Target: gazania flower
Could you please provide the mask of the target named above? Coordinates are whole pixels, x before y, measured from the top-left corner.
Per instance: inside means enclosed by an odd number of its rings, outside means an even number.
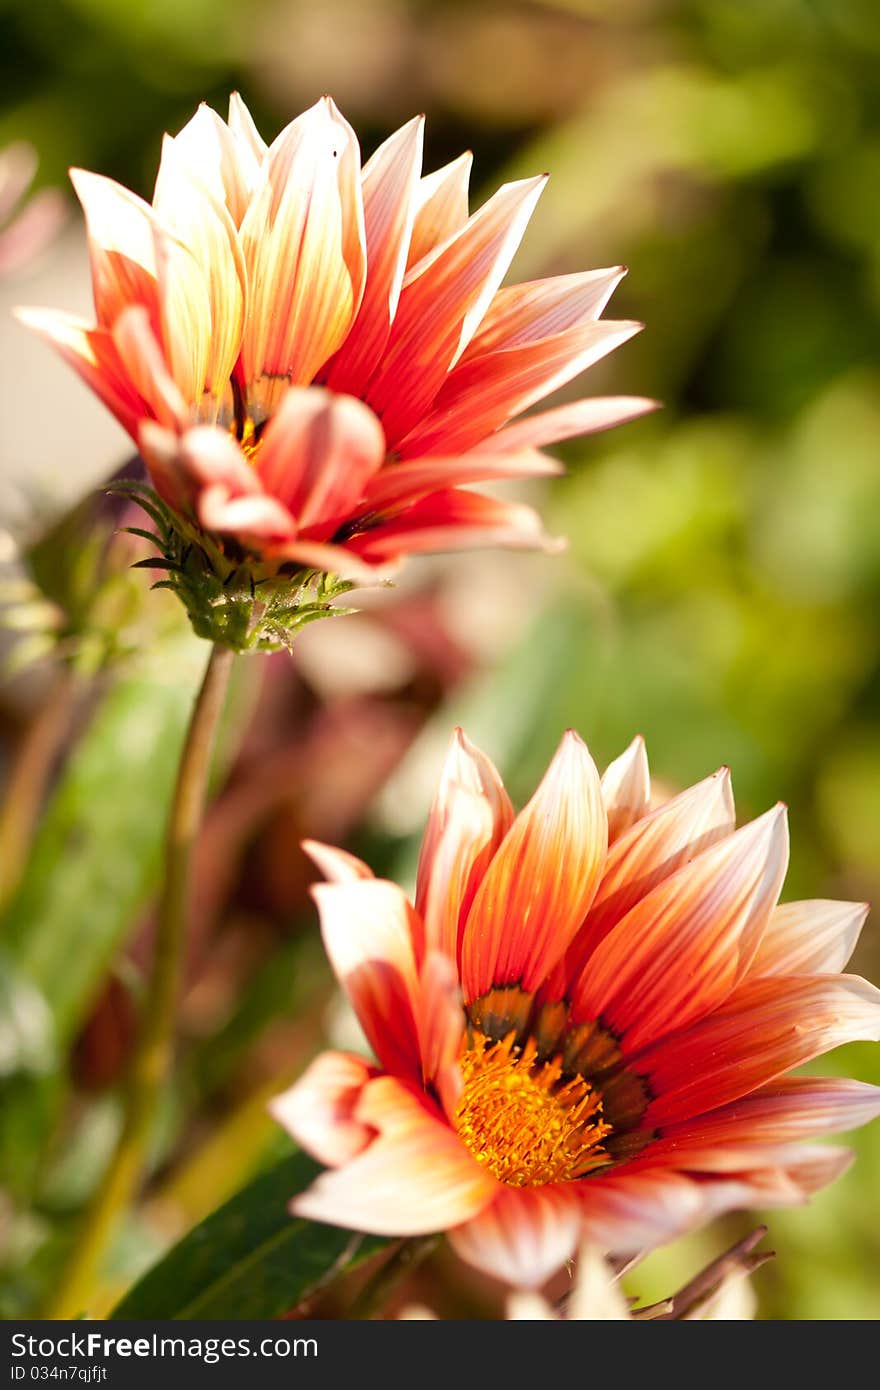
[[[267,149],[239,96],[232,96],[228,123],[204,105],[174,139],[166,136],[152,205],[101,175],[75,170],[72,175],[88,224],[96,323],[56,312],[24,310],[21,316],[55,345],[137,441],[163,502],[224,539],[225,548],[284,564],[361,577],[407,554],[489,542],[533,546],[544,536],[532,510],[469,490],[466,484],[556,471],[540,447],[640,415],[654,403],[632,398],[582,400],[507,424],[634,334],[640,325],[599,318],[624,270],[592,271],[499,288],[546,180],[541,176],[505,185],[474,214],[468,214],[469,155],[426,177],[421,176],[423,120],[417,117],[389,138],[362,169],[356,134],[328,96],[290,123]]]
[[[324,1053],[274,1106],[275,1117],[328,1168],[291,1206],[300,1216],[401,1237],[445,1230],[461,1257],[516,1286],[539,1286],[585,1239],[604,1251],[627,1255],[653,1246],[730,1208],[798,1203],[846,1168],[849,1153],[808,1142],[819,1134],[854,1127],[880,1112],[880,1090],[856,1081],[785,1074],[839,1044],[880,1034],[880,992],[859,977],[841,974],[867,912],[861,904],[814,901],[776,905],[787,864],[786,816],[780,806],[736,831],[729,775],[726,769],[651,810],[645,749],[637,739],[601,779],[583,742],[567,733],[535,796],[516,817],[492,762],[458,735],[445,765],[422,847],[415,902],[347,854],[314,844],[309,851],[330,881],[315,888],[325,945],[376,1057]]]

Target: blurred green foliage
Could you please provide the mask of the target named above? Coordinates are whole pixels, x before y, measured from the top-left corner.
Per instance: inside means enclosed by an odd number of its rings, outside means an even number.
[[[370,147],[417,108],[428,111],[428,159],[435,165],[470,144],[479,185],[546,168],[553,177],[517,263],[519,278],[626,260],[632,269],[612,305],[614,316],[644,319],[648,331],[593,374],[586,389],[657,395],[666,410],[619,433],[565,447],[570,473],[548,497],[550,527],[571,537],[569,557],[555,566],[542,611],[516,648],[433,714],[437,729],[459,720],[498,757],[519,800],[528,795],[566,723],[579,727],[602,762],[644,732],[657,778],[679,786],[728,761],[743,817],[783,798],[791,805],[793,852],[787,896],[876,897],[880,872],[880,331],[880,9],[873,0],[587,0],[462,5],[454,0],[331,0],[161,0],[2,0],[0,140],[27,137],[39,148],[42,181],[60,181],[67,163],[97,168],[147,193],[163,129],[175,129],[203,97],[221,104],[231,86],[241,87],[266,135],[329,89]],[[880,1139],[877,1128],[855,1140],[861,1161],[807,1210],[771,1216],[780,1259],[757,1279],[765,1318],[875,1318],[880,1310]],[[222,1037],[252,1039],[286,1007],[270,961],[254,979]],[[690,1245],[653,1257],[639,1291],[663,1293],[694,1266]],[[860,1045],[824,1064],[880,1083],[877,1052]],[[880,927],[874,918],[855,962],[862,973],[880,977]],[[15,1228],[18,1253],[39,1243],[28,1225]],[[155,797],[144,812],[154,836],[162,810]],[[194,1077],[216,1065],[206,1044]]]

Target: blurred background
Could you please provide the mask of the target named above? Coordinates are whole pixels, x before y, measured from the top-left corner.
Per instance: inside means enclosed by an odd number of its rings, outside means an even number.
[[[230,88],[240,89],[266,137],[328,90],[358,130],[365,155],[418,109],[427,112],[427,170],[472,147],[476,200],[506,179],[549,169],[552,177],[514,266],[514,279],[626,262],[631,269],[607,313],[645,321],[647,331],[575,385],[577,394],[651,394],[666,406],[652,418],[562,449],[569,473],[533,498],[571,546],[563,559],[492,554],[411,563],[400,587],[364,598],[361,615],[308,628],[295,655],[241,662],[201,851],[178,1073],[157,1138],[148,1197],[111,1252],[105,1306],[171,1241],[241,1185],[279,1145],[263,1105],[321,1046],[350,1029],[322,960],[298,840],[304,833],[350,846],[387,874],[408,878],[446,740],[455,721],[497,758],[516,800],[527,798],[566,725],[578,727],[602,766],[642,731],[657,781],[672,790],[730,763],[741,820],[782,799],[790,804],[793,853],[785,897],[877,898],[880,875],[880,334],[880,11],[873,0],[485,0],[37,0],[0,0],[0,146],[29,141],[38,155],[37,188],[61,188],[68,217],[44,200],[45,250],[28,265],[0,250],[0,416],[8,677],[0,693],[0,739],[8,796],[3,838],[0,1069],[2,1314],[26,1312],[51,1280],[76,1215],[105,1164],[119,1120],[116,1088],[130,1050],[169,786],[202,653],[167,596],[148,593],[105,511],[75,504],[126,458],[127,440],[78,380],[8,316],[16,302],[89,311],[85,234],[65,178],[69,164],[102,171],[150,197],[163,129],[175,132],[204,98],[223,112]],[[857,1164],[807,1209],[772,1214],[769,1241],[780,1254],[755,1277],[760,1318],[871,1319],[880,1315],[880,1125],[856,1136]],[[630,1283],[646,1299],[667,1293],[748,1226],[738,1217],[651,1258]],[[437,1256],[410,1292],[449,1316],[497,1315],[497,1291]],[[877,1049],[857,1044],[818,1067],[880,1082]],[[880,979],[880,918],[873,916],[853,968]]]

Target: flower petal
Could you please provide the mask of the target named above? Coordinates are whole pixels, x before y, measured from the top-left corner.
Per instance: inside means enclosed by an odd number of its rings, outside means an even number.
[[[469,452],[509,421],[590,367],[641,330],[642,324],[624,321],[589,320],[543,340],[524,343],[474,356],[469,354],[449,373],[430,410],[404,435],[396,437],[398,451],[403,458],[430,453]],[[397,422],[388,429],[393,434]]]
[[[353,1117],[365,1084],[377,1073],[365,1059],[348,1053],[326,1052],[315,1059],[300,1079],[289,1089],[271,1101],[268,1108],[274,1119],[310,1154],[327,1166],[338,1167],[352,1160],[367,1146],[373,1136],[373,1129]]]
[[[559,463],[533,450],[523,450],[516,454],[505,455],[472,453],[450,458],[429,457],[384,467],[368,481],[364,494],[365,506],[384,511],[427,494],[464,484],[524,477],[546,477],[558,475],[563,469]]]
[[[76,316],[59,311],[25,308],[14,310],[18,320],[38,333],[58,351],[59,355],[72,366],[129,433],[136,439],[139,423],[145,415],[144,401],[127,376],[111,334],[106,329],[96,328]]]
[[[279,542],[296,534],[295,522],[288,511],[275,498],[263,493],[233,495],[223,483],[203,489],[197,500],[197,510],[199,521],[205,530],[235,536],[247,543]]]
[[[645,896],[598,946],[572,992],[571,1018],[576,1022],[600,1018],[616,1034],[626,1055],[633,1053],[673,1029],[680,1029],[718,1007],[746,973],[781,888],[788,862],[788,837],[784,807],[777,808],[708,849]]]
[[[521,448],[541,448],[568,439],[598,432],[632,420],[660,408],[659,403],[648,398],[619,396],[588,398],[571,402],[527,417],[496,431],[480,442],[480,451],[499,452],[515,451]]]
[[[416,959],[421,953],[421,923],[399,888],[387,881],[372,879],[345,883],[319,884],[311,889],[319,910],[324,945],[338,979],[346,991],[372,1049],[387,1070],[400,1074],[421,1075],[414,1005],[417,995]]]
[[[461,729],[456,728],[440,777],[420,850],[415,905],[425,923],[426,939],[430,946],[458,961],[461,931],[475,893],[494,854],[513,821],[513,809],[498,773],[490,759],[466,739]]]
[[[191,175],[204,185],[214,200],[226,208],[236,229],[241,224],[253,190],[257,183],[262,156],[258,156],[248,137],[236,134],[209,105],[202,103],[194,115],[175,137],[173,142],[179,158],[183,160]],[[232,109],[234,97],[229,103]]]
[[[408,553],[427,553],[485,546],[508,546],[513,548],[558,549],[558,543],[547,537],[541,518],[532,508],[461,489],[448,489],[425,496],[387,520],[354,535],[346,544],[350,550],[372,564],[381,564]]]
[[[407,269],[411,268],[424,257],[458,233],[468,221],[468,185],[474,155],[468,151],[437,171],[420,179],[415,196],[415,217],[409,247]]]
[[[627,1168],[611,1171],[607,1176],[599,1175],[572,1185],[579,1199],[585,1239],[602,1252],[629,1255],[649,1250],[668,1241],[711,1218],[716,1212],[710,1201],[709,1184],[697,1182],[681,1174],[666,1170],[653,1172],[631,1171]]]
[[[261,164],[268,152],[268,147],[259,134],[248,108],[238,92],[233,92],[229,98],[228,125],[238,144],[247,149],[257,165]]]
[[[279,499],[297,519],[300,531],[308,531],[308,539],[327,540],[350,515],[363,493],[368,479],[381,467],[385,452],[384,437],[378,419],[366,405],[350,396],[334,394],[322,388],[292,387],[285,392],[278,410],[266,428],[256,459],[256,472],[267,491]]]
[[[158,223],[152,208],[141,199],[111,179],[80,169],[71,169],[70,177],[85,213],[87,225],[95,306],[99,326],[111,328],[122,310],[131,304],[141,304],[146,308],[154,328],[158,330],[158,297],[154,234]]]
[[[630,1320],[629,1303],[606,1261],[594,1246],[585,1243],[579,1254],[575,1283],[569,1302],[568,1315],[571,1320]]]
[[[650,801],[650,776],[645,741],[639,734],[620,756],[608,765],[601,779],[601,789],[608,819],[609,845],[613,844],[627,830],[647,813]]]
[[[428,950],[420,973],[418,1006],[416,1012],[423,1077],[426,1084],[435,1084],[447,1115],[451,1116],[460,1097],[463,1083],[458,1060],[465,1024],[457,970],[453,961],[446,954]]]
[[[752,976],[839,973],[844,969],[855,947],[869,910],[868,904],[841,902],[830,900],[797,901],[778,906],[772,916],[750,970]]]
[[[363,291],[365,272],[364,234],[358,145],[354,132],[327,97],[291,123],[274,142],[261,169],[261,185],[253,197],[240,229],[251,297],[242,348],[243,372],[248,391],[248,402],[259,423],[272,410],[286,383],[307,384],[344,340],[357,313]]]
[[[674,1160],[691,1148],[754,1144],[787,1144],[822,1134],[842,1132],[859,1127],[880,1114],[880,1087],[849,1079],[832,1077],[793,1076],[772,1081],[742,1098],[702,1115],[664,1126],[662,1137],[650,1146],[650,1155],[669,1153]]]
[[[381,146],[364,167],[362,179],[367,261],[367,276],[363,299],[356,319],[343,345],[336,354],[323,377],[329,387],[356,395],[362,393],[374,371],[386,346],[397,307],[406,266],[415,209],[415,198],[422,158],[424,117],[419,116],[400,129]]]
[[[570,1187],[560,1185],[544,1187],[499,1187],[493,1202],[478,1215],[449,1232],[450,1243],[461,1258],[499,1280],[526,1289],[539,1287],[573,1255],[581,1230],[581,1218],[577,1201]]]
[[[147,419],[141,425],[138,436],[139,447],[158,492],[177,510],[187,510],[209,493],[208,510],[229,500],[255,493],[264,498],[258,483],[245,462],[237,445],[226,432],[212,427],[199,427],[181,434]],[[116,331],[118,336],[127,318],[142,311],[130,310],[120,321]]]
[[[169,368],[167,361],[153,330],[147,311],[140,304],[124,308],[112,327],[112,337],[117,356],[130,383],[138,392],[157,421],[164,426],[177,430],[185,428],[189,415],[187,403]]]
[[[420,1098],[392,1077],[378,1077],[365,1086],[355,1112],[356,1121],[378,1132],[372,1143],[348,1164],[320,1176],[306,1192],[294,1198],[290,1209],[298,1216],[382,1235],[421,1235],[445,1230],[479,1213],[497,1191],[497,1181],[473,1159],[452,1129]]]
[[[880,991],[858,976],[846,975],[748,978],[715,1014],[653,1045],[629,1064],[648,1078],[654,1096],[643,1119],[646,1126],[663,1126],[688,1119],[741,1098],[786,1072],[847,1041],[880,1039]]]
[[[176,140],[165,137],[153,204],[164,225],[187,247],[195,260],[190,269],[203,283],[209,306],[210,328],[206,369],[206,386],[216,399],[215,412],[228,398],[230,378],[240,350],[245,311],[246,272],[235,226],[224,201],[197,174]],[[226,130],[216,113],[211,113],[217,125]],[[202,108],[209,123],[208,108]]]
[[[565,951],[573,935],[588,910],[603,870],[607,845],[607,823],[598,773],[587,749],[575,733],[567,733],[535,794],[513,823],[478,888],[464,930],[462,945],[462,980],[466,1003],[474,1000],[496,985],[521,984],[524,991],[534,990]]]
[[[464,361],[490,352],[551,338],[571,328],[599,318],[615,289],[626,273],[623,266],[550,277],[545,279],[517,284],[498,291],[464,357]]]
[[[589,914],[566,956],[565,967],[567,980],[577,981],[592,953],[612,928],[641,898],[708,847],[730,833],[736,825],[729,770],[723,767],[719,772],[687,790],[639,820],[610,847],[601,882]]]
[[[328,881],[336,883],[347,883],[374,878],[373,873],[367,865],[355,856],[340,849],[311,840],[303,840],[302,847]]]
[[[208,382],[212,332],[211,309],[207,283],[192,252],[163,228],[157,227],[154,232],[155,253],[157,269],[161,339],[171,374],[182,395],[195,412],[201,404]]]
[[[398,567],[394,560],[382,559],[374,563],[363,559],[346,545],[325,543],[298,538],[271,543],[265,552],[273,558],[293,561],[307,569],[326,573],[365,584],[377,584],[392,580]]]
[[[506,271],[546,180],[540,177],[503,186],[467,223],[456,237],[415,265],[406,278],[383,362],[367,392],[367,399],[380,416],[390,445],[396,444],[413,426],[436,395],[448,371],[471,339]]]

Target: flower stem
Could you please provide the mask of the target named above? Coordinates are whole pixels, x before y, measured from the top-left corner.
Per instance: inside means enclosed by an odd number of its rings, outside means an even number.
[[[139,1035],[128,1078],[122,1130],[108,1170],[91,1203],[69,1260],[42,1316],[56,1319],[73,1318],[87,1309],[89,1296],[102,1256],[119,1219],[135,1193],[145,1165],[157,1104],[172,1061],[178,992],[185,951],[191,856],[202,818],[215,731],[223,707],[234,657],[233,650],[217,645],[212,650],[185,737],[166,834],[164,883],[158,911],[155,949]]]
[[[370,1320],[384,1309],[391,1295],[399,1285],[438,1245],[440,1238],[437,1234],[403,1240],[390,1256],[367,1282],[355,1299],[347,1315],[347,1320]]]

